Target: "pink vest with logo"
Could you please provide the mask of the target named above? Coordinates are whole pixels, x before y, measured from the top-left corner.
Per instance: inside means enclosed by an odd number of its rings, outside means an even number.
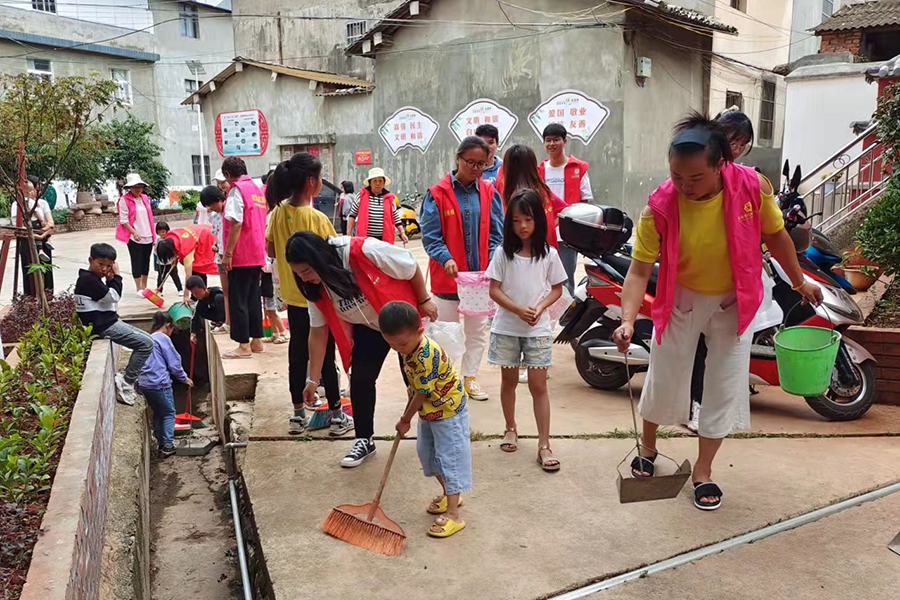
[[[239,237],[232,255],[232,267],[265,266],[265,236],[266,202],[259,189],[248,175],[243,175],[233,184],[241,193],[244,208],[243,213],[243,220]],[[223,219],[223,233],[224,239],[227,243],[230,227],[230,220]]]
[[[134,226],[136,215],[136,204],[133,196],[130,192],[126,192],[120,199],[118,203],[125,202],[128,210],[129,225]],[[153,240],[155,243],[156,239],[155,225],[150,200],[146,194],[141,194],[141,199],[145,208],[147,213]],[[126,243],[131,239],[131,235],[122,223],[117,223],[115,236],[116,240],[121,242]]]
[[[755,169],[728,162],[722,172],[724,192],[723,200],[726,236],[737,301],[738,315],[738,335],[742,334],[752,322],[763,298],[762,271],[760,204],[760,183]],[[652,306],[652,315],[657,343],[661,343],[661,337],[671,314],[675,293],[679,245],[679,227],[678,192],[669,178],[651,194],[648,204],[653,213],[655,225],[661,237],[661,252],[656,297]]]

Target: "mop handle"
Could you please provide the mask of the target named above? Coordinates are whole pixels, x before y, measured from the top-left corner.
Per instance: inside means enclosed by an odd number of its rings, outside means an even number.
[[[194,367],[195,351],[196,344],[193,342],[191,342],[191,351],[189,367],[189,379],[193,380]],[[190,416],[191,412],[191,394],[192,386],[188,386],[186,398],[186,403],[187,409],[186,411]]]

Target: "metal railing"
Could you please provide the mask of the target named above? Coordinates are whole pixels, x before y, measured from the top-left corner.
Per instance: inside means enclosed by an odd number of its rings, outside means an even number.
[[[807,175],[800,185],[817,178],[822,180],[802,196],[810,214],[823,213],[813,218],[813,225],[825,233],[835,228],[848,217],[877,200],[886,188],[889,176],[884,170],[886,164],[882,156],[882,145],[877,143],[866,143],[877,127],[874,122],[853,140],[846,144]]]

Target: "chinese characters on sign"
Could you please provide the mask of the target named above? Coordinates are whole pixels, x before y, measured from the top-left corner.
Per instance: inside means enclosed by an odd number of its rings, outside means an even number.
[[[397,155],[400,150],[406,148],[414,148],[423,153],[427,150],[436,136],[440,126],[432,117],[414,107],[406,106],[398,110],[385,121],[379,130],[379,134],[393,155]]]
[[[518,122],[518,117],[507,108],[489,99],[482,98],[471,102],[452,119],[449,125],[451,131],[459,143],[467,136],[475,135],[475,131],[479,125],[490,124],[497,127],[499,134],[498,145],[501,147]]]
[[[609,110],[598,101],[578,91],[572,90],[564,90],[556,94],[536,108],[529,116],[529,122],[536,133],[541,139],[544,128],[551,123],[558,123],[564,125],[570,137],[578,138],[587,146],[609,116]]]
[[[358,165],[368,165],[372,164],[372,150],[357,150],[355,153],[355,163]]]
[[[265,153],[268,143],[268,129],[267,122],[262,112],[258,110],[248,110],[235,112],[224,112],[217,115],[215,123],[215,138],[218,151],[222,157],[234,156],[258,156]]]

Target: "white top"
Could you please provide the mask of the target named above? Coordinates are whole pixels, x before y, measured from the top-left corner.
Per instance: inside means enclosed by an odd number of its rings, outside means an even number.
[[[516,254],[510,261],[501,247],[497,249],[486,272],[486,276],[501,283],[500,289],[513,301],[524,306],[537,307],[550,293],[552,286],[567,281],[567,275],[555,248],[550,247],[548,255],[538,261]],[[520,337],[539,337],[552,335],[549,311],[545,309],[536,326],[531,326],[516,315],[498,306],[491,328],[491,333]]]
[[[564,171],[565,165],[558,167],[553,167],[549,161],[544,165],[545,171],[545,182],[553,193],[559,197],[565,199],[565,184]],[[587,201],[592,200],[593,196],[590,183],[589,175],[586,172],[580,181],[581,201]]]
[[[34,213],[41,221],[45,223],[52,218],[52,213],[49,205],[45,199],[37,199],[37,208]],[[10,215],[14,225],[18,209],[18,202],[12,201],[10,207]],[[35,203],[35,199],[29,197],[26,201],[27,208],[30,212]]]
[[[392,245],[374,238],[366,238],[362,247],[364,254],[380,269],[386,274],[396,279],[409,280],[416,274],[417,262],[411,253],[401,247]],[[345,321],[352,324],[365,325],[378,331],[378,316],[374,309],[363,296],[348,300],[339,297],[329,290],[329,294],[339,316]],[[344,268],[350,270],[349,258],[351,236],[339,236],[327,239],[335,247],[342,259]],[[310,301],[309,306],[310,327],[321,327],[327,324],[323,313]]]
[[[239,223],[243,223],[244,204],[241,192],[240,191],[237,186],[232,186],[227,196],[224,211],[224,218]]]
[[[201,204],[198,203],[196,211],[196,224],[207,225],[211,224],[211,212],[205,207]]]
[[[133,198],[135,207],[135,218],[132,225],[136,233],[132,238],[135,242],[142,244],[153,244],[153,233],[151,229],[150,220],[145,206],[141,198]],[[123,197],[119,204],[119,219],[120,223],[128,224],[130,219],[129,214],[128,204]]]

